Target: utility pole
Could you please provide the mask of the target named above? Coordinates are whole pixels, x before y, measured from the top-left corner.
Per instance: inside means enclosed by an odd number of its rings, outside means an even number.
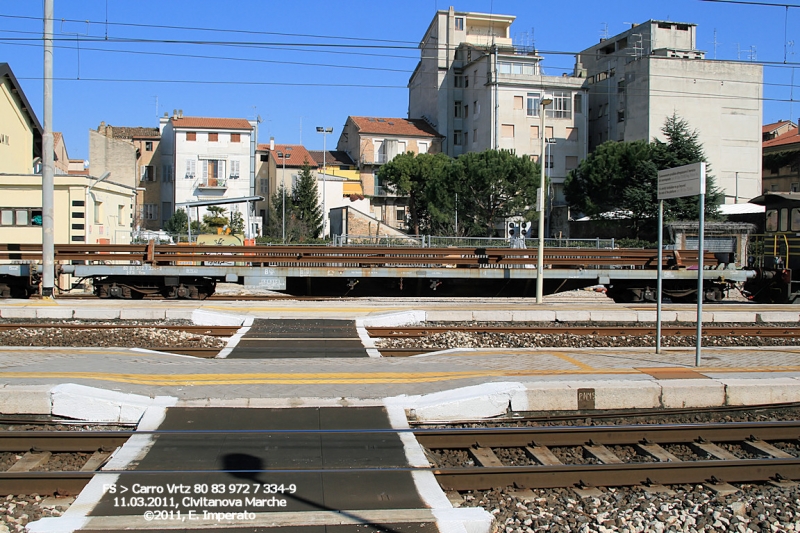
[[[42,255],[43,274],[42,287],[42,296],[52,298],[55,284],[54,239],[54,140],[52,124],[53,54],[53,0],[44,0],[44,7],[44,93],[42,152],[43,167],[42,172]]]

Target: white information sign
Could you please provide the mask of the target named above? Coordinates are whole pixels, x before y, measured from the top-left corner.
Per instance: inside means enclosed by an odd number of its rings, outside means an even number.
[[[691,196],[695,196],[705,192],[706,183],[706,164],[702,162],[692,164],[665,170],[658,171],[658,199],[660,200]]]

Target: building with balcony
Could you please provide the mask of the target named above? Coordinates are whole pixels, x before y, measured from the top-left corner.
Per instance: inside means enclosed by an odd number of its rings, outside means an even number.
[[[184,117],[182,111],[160,118],[161,150],[161,166],[171,177],[171,181],[162,183],[160,198],[162,224],[168,220],[179,206],[188,202],[207,201],[249,197],[255,193],[255,121],[237,118]],[[254,213],[247,214],[248,202],[226,204],[227,213],[240,212],[245,220],[254,221]],[[192,220],[201,220],[207,212],[206,207],[194,207],[191,214]],[[247,230],[248,234],[256,234],[256,229],[252,227]]]
[[[409,117],[428,121],[443,137],[442,150],[453,157],[469,152],[478,152],[490,149],[507,149],[519,155],[528,155],[537,162],[541,159],[542,134],[546,139],[544,159],[552,186],[550,197],[555,217],[566,221],[568,214],[563,194],[563,183],[567,175],[587,154],[587,91],[582,78],[575,76],[546,76],[541,65],[543,58],[536,50],[513,45],[509,30],[515,16],[457,11],[452,8],[436,13],[420,44],[420,60],[409,81]],[[543,95],[550,95],[554,101],[545,110],[545,131],[541,132],[540,103]]]
[[[788,126],[780,128],[783,133],[764,141],[762,146],[763,154],[763,161],[762,192],[800,192],[800,129],[787,120]]]
[[[706,59],[705,53],[696,47],[697,29],[696,24],[649,20],[584,50],[577,55],[575,73],[585,78],[589,89],[589,150],[608,140],[621,141],[665,139],[661,131],[667,118],[675,114],[684,119],[697,131],[717,187],[723,191],[727,203],[748,200],[761,194],[762,89],[763,68],[760,64]]]
[[[442,138],[431,125],[422,119],[413,119],[348,116],[337,144],[337,150],[345,152],[358,167],[364,196],[371,197],[371,215],[383,223],[396,227],[404,228],[407,200],[390,192],[377,178],[378,169],[399,154],[408,152],[419,153],[441,153]]]

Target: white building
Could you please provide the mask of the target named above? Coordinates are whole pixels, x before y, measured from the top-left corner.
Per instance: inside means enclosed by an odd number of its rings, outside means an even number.
[[[666,119],[674,114],[688,121],[692,129],[697,130],[717,186],[723,190],[727,203],[733,203],[738,191],[739,200],[744,201],[759,195],[761,182],[762,66],[754,63],[708,60],[703,52],[696,48],[696,24],[649,20],[583,51],[577,57],[576,74],[586,78],[589,89],[589,150],[608,140],[626,141],[659,139],[665,141],[661,130]]]
[[[189,202],[248,197],[254,195],[255,122],[244,119],[226,118],[184,117],[180,112],[170,117],[165,117],[160,120],[161,140],[161,173],[164,178],[161,189],[162,213],[162,225],[170,218],[178,204]],[[245,220],[256,220],[252,211],[247,217],[247,202],[226,205],[229,213],[236,211],[241,213]],[[197,207],[191,214],[192,221],[200,219],[208,212],[205,207]],[[249,235],[255,234],[255,228],[250,228]]]
[[[510,28],[515,16],[454,11],[452,7],[447,11],[437,11],[420,44],[421,58],[409,81],[409,118],[425,119],[443,136],[442,151],[454,157],[467,152],[477,152],[489,149],[504,149],[539,160],[541,156],[541,134],[548,140],[546,147],[546,163],[552,185],[551,198],[553,207],[564,206],[563,183],[567,175],[587,154],[586,104],[587,94],[582,77],[546,76],[540,64],[543,58],[534,50],[514,46],[510,37]],[[545,131],[541,133],[540,102],[544,94],[552,96],[554,101],[546,109]]]

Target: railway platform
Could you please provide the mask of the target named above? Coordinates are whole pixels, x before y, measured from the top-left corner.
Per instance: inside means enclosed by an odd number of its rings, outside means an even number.
[[[4,412],[53,415],[93,421],[138,423],[139,430],[179,429],[330,429],[407,427],[407,420],[427,421],[488,418],[514,411],[559,411],[752,405],[800,401],[800,347],[705,347],[700,366],[694,366],[694,348],[666,348],[658,355],[653,348],[522,348],[456,349],[403,358],[378,357],[372,340],[364,336],[365,327],[403,324],[424,321],[600,321],[630,323],[654,320],[655,308],[599,302],[557,303],[538,307],[525,301],[481,302],[357,301],[199,302],[4,302],[0,307],[1,318],[169,319],[184,318],[205,324],[242,326],[222,358],[208,359],[122,348],[0,348],[0,405]],[[266,463],[290,475],[297,465],[353,465],[379,457],[390,468],[409,468],[426,461],[402,433],[378,434],[377,441],[359,443],[361,452],[349,458],[328,451],[325,434],[307,434],[299,442],[284,434],[274,451],[266,440],[233,434],[193,436],[186,434],[155,441],[145,433],[116,455],[81,495],[64,517],[32,525],[31,532],[119,530],[129,522],[108,510],[112,500],[102,486],[172,465],[173,485],[231,485],[239,482],[240,470],[261,470]],[[378,531],[429,532],[433,524],[444,533],[486,533],[490,523],[483,511],[452,509],[433,480],[364,481],[364,486],[406,487],[400,495],[381,490],[386,496],[371,507],[358,499],[349,504],[338,498],[360,482],[333,478],[307,483],[306,502],[293,501],[285,514],[259,515],[259,525],[269,522],[270,532],[348,533]],[[786,307],[733,304],[706,306],[703,319],[710,323],[753,322],[800,322],[800,310]],[[692,321],[693,306],[666,305],[665,321]],[[149,522],[147,530],[215,529],[214,522],[168,525]],[[193,461],[214,461],[220,474],[191,472]],[[226,521],[226,531],[256,531],[240,517]],[[303,343],[321,341],[317,358]],[[299,350],[273,348],[282,343],[298,344]],[[377,489],[369,488],[360,493],[374,498]],[[273,413],[280,422],[264,419],[265,413]],[[246,349],[241,357],[234,356],[238,345]],[[308,322],[277,322],[292,318]],[[315,448],[315,456],[300,453]],[[299,522],[296,511],[307,513]]]

